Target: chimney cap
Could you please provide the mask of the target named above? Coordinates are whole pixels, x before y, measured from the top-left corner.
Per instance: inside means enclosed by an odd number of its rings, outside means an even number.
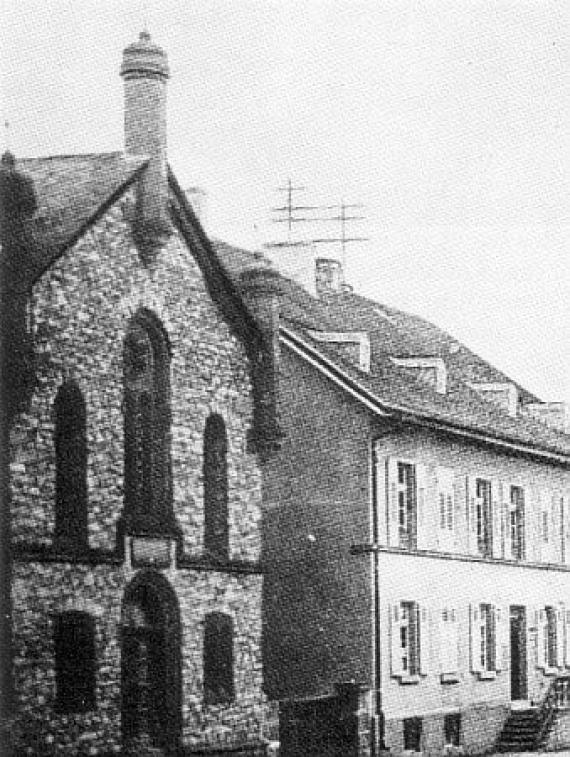
[[[120,73],[125,79],[155,77],[169,79],[169,69],[167,56],[164,50],[152,41],[149,32],[145,30],[139,34],[139,39],[126,47],[123,52],[123,60]]]

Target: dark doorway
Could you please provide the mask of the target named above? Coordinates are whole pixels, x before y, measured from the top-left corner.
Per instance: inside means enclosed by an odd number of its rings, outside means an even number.
[[[528,695],[527,685],[527,681],[526,616],[526,612],[525,607],[519,606],[510,606],[510,670],[511,692],[511,700],[526,700]]]
[[[136,576],[126,589],[122,609],[122,653],[121,660],[122,734],[124,749],[127,754],[139,754],[147,748],[161,749],[164,754],[173,754],[179,745],[181,724],[181,672],[179,608],[175,594],[165,578],[155,571],[144,571]]]

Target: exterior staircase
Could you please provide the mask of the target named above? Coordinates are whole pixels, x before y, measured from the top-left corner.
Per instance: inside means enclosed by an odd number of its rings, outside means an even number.
[[[536,751],[545,745],[549,734],[558,712],[570,708],[570,675],[557,676],[552,682],[545,696],[538,706],[523,710],[513,710],[506,721],[497,741],[496,752],[525,752]]]

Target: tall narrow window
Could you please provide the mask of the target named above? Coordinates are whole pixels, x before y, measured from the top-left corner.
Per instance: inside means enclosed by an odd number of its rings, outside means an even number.
[[[478,478],[476,482],[475,517],[475,525],[477,540],[477,549],[479,554],[483,556],[491,556],[492,552],[492,525],[491,482],[487,480]]]
[[[525,516],[524,507],[524,491],[521,487],[515,486],[511,486],[510,491],[510,528],[511,554],[514,560],[523,560],[525,556],[524,531],[524,520]]]
[[[398,521],[399,541],[401,546],[407,548],[415,548],[416,544],[417,514],[416,479],[415,472],[415,468],[413,464],[398,462],[397,488],[398,508]]]
[[[81,391],[75,382],[69,381],[61,386],[56,397],[54,407],[54,433],[56,473],[55,520],[55,537],[58,547],[66,549],[81,549],[87,547],[87,475],[86,408]]]
[[[428,669],[429,645],[427,608],[421,607],[416,601],[404,601],[394,605],[390,608],[391,618],[391,659],[392,675],[399,678],[404,682],[419,682],[419,676],[427,674]]]
[[[480,654],[480,666],[483,671],[495,671],[495,665],[496,646],[495,639],[496,630],[495,621],[495,617],[492,605],[488,604],[480,604],[480,617],[481,621],[479,626],[480,636],[479,640],[480,644],[479,648]]]
[[[68,713],[89,711],[95,708],[95,684],[96,672],[94,619],[88,613],[73,611],[55,616],[54,639],[56,686],[56,706],[59,711]]]
[[[206,615],[204,631],[204,671],[204,696],[207,704],[218,704],[230,702],[235,698],[234,683],[233,636],[233,622],[231,616],[221,613],[214,612]]]
[[[229,548],[228,501],[227,437],[225,425],[221,416],[214,414],[208,417],[206,424],[204,438],[204,455],[203,462],[204,482],[205,534],[204,542],[207,553],[215,558],[223,560],[228,558]]]
[[[171,499],[170,462],[170,374],[169,354],[166,337],[157,319],[145,311],[141,311],[133,319],[128,330],[124,347],[124,369],[125,481],[125,496],[128,527],[138,531],[158,533],[169,529],[173,522]]]

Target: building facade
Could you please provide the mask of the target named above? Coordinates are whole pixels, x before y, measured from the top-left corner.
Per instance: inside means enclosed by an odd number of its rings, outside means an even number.
[[[280,701],[282,755],[407,753],[482,753],[510,743],[513,750],[530,747],[538,737],[551,748],[569,742],[561,721],[570,670],[570,437],[543,422],[552,410],[432,324],[342,290],[303,300],[301,290],[292,285],[281,312],[280,414],[284,432],[283,447],[268,467],[264,519],[265,674],[267,695]],[[564,416],[556,407],[554,421],[563,428]]]
[[[278,439],[272,400],[270,339],[245,306],[263,315],[262,271],[246,271],[242,297],[225,272],[166,162],[166,92],[168,66],[165,54],[145,33],[124,51],[121,73],[125,84],[125,153],[31,159],[17,163],[8,155],[3,165],[3,209],[18,184],[31,185],[37,201],[25,214],[23,204],[4,216],[3,258],[11,283],[6,292],[13,315],[10,333],[19,333],[30,350],[23,361],[16,345],[9,351],[11,532],[14,707],[13,739],[17,754],[94,754],[255,753],[262,748],[266,698],[262,690],[261,627],[261,463]]]

